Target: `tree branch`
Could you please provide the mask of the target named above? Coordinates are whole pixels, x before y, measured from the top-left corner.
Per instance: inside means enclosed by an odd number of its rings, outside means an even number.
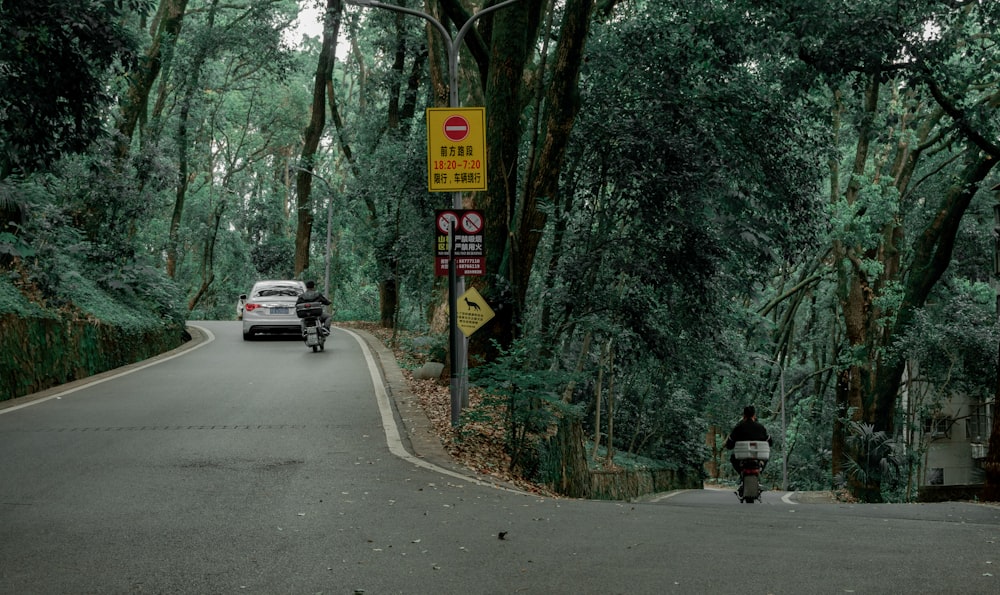
[[[979,148],[990,155],[994,159],[1000,159],[1000,146],[988,139],[978,131],[976,127],[969,122],[966,113],[958,108],[951,99],[946,96],[936,81],[928,75],[925,79],[931,94],[947,115],[951,117],[965,136]]]

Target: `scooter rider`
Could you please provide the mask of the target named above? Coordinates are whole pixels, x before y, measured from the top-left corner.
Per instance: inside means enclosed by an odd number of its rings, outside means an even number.
[[[773,441],[765,427],[757,421],[756,412],[754,405],[749,405],[744,408],[742,420],[735,426],[727,438],[725,446],[728,450],[733,450],[737,442],[744,441],[766,441],[769,446],[773,446]],[[737,473],[741,472],[740,460],[735,459],[735,454],[731,454],[730,460]],[[762,461],[761,470],[766,466],[766,462]]]
[[[315,289],[315,282],[311,280],[306,282],[306,291],[299,295],[296,303],[299,304],[303,303],[318,302],[328,306],[333,304],[322,293]],[[330,322],[330,316],[325,310],[321,315],[321,322],[327,334],[329,334]]]

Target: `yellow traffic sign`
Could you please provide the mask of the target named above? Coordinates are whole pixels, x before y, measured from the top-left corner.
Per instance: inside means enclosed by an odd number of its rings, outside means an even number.
[[[466,337],[470,336],[495,316],[495,312],[491,309],[484,299],[474,287],[470,287],[458,300],[456,312],[457,325]]]
[[[426,113],[428,160],[428,191],[433,192],[445,192],[478,190],[483,191],[487,189],[487,175],[485,129],[485,107],[472,108],[427,108]]]

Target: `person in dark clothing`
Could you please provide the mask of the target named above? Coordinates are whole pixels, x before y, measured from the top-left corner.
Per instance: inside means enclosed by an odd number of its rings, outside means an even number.
[[[765,427],[757,421],[755,407],[751,405],[744,407],[742,419],[733,429],[727,438],[725,446],[728,450],[734,449],[736,442],[745,441],[766,441],[770,447],[773,445],[773,441]],[[732,464],[737,473],[741,472],[740,463],[732,454],[730,458]],[[762,470],[766,462],[762,462]]]
[[[306,291],[299,295],[296,304],[315,302],[321,303],[326,306],[331,306],[331,301],[315,288],[315,282],[311,280],[306,282]],[[330,321],[330,314],[324,310],[321,316],[323,327],[329,335]],[[303,327],[303,333],[306,331]]]

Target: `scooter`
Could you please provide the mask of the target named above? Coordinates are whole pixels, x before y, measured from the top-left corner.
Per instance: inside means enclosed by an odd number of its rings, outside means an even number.
[[[737,495],[741,502],[752,503],[759,501],[763,490],[760,483],[760,475],[769,459],[770,447],[766,441],[741,441],[736,442],[733,450],[734,458],[738,463],[740,470],[740,486]]]
[[[304,302],[296,305],[296,313],[302,320],[302,334],[306,346],[311,348],[313,352],[323,351],[326,339],[329,332],[323,324],[322,320],[323,304],[316,302]]]

